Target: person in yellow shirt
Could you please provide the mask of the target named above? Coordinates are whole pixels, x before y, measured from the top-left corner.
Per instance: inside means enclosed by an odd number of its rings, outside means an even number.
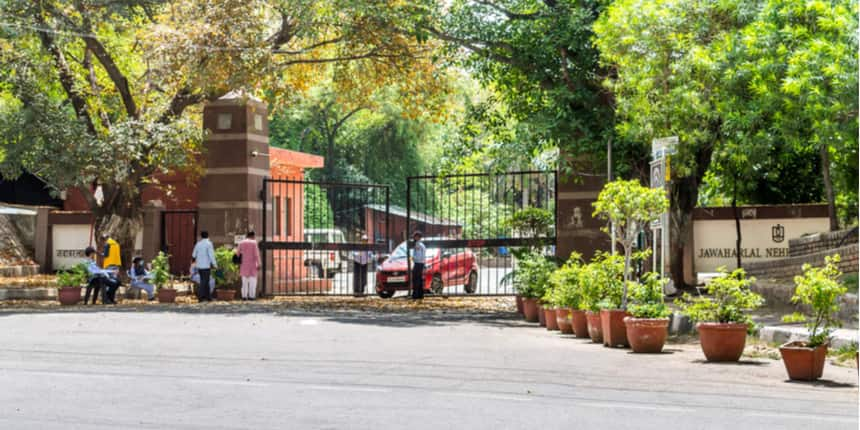
[[[102,252],[103,261],[102,266],[106,269],[113,267],[113,268],[118,269],[122,267],[120,252],[120,244],[107,234],[102,234],[101,238],[103,243],[103,254]]]

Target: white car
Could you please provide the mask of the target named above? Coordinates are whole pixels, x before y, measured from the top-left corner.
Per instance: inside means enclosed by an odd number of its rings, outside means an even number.
[[[311,275],[320,278],[333,278],[335,274],[347,271],[347,251],[313,250],[304,250],[304,265],[311,268]],[[304,241],[314,244],[343,243],[346,242],[344,233],[338,229],[312,229],[304,229]]]

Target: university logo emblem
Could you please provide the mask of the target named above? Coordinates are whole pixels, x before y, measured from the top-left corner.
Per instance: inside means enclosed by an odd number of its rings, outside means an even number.
[[[772,227],[772,240],[776,243],[780,243],[784,241],[785,237],[785,228],[780,223]]]

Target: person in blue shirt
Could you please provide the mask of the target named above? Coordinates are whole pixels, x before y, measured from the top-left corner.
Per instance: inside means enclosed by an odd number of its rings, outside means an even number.
[[[88,259],[87,264],[87,270],[90,282],[97,277],[103,286],[102,291],[102,304],[116,304],[115,298],[116,292],[120,285],[120,281],[116,277],[116,270],[102,269],[96,262],[97,253],[94,247],[87,247],[85,250],[85,257]]]
[[[211,290],[208,288],[200,288],[200,286],[205,286],[209,284],[211,277],[211,269],[217,269],[217,263],[215,257],[214,247],[212,243],[209,239],[208,231],[203,230],[200,234],[201,239],[197,243],[194,248],[192,254],[192,258],[198,271],[200,278],[197,290],[198,302],[208,302],[212,300]]]
[[[200,281],[200,275],[195,263],[194,259],[192,259],[192,263],[189,271],[190,277],[190,281],[196,285],[199,289]],[[210,277],[209,281],[209,285],[210,295],[213,293],[215,285],[215,281],[214,277]]]
[[[139,288],[147,292],[149,301],[152,301],[156,298],[154,292],[154,286],[147,281],[151,280],[152,276],[146,269],[142,257],[135,257],[133,260],[133,264],[128,273],[131,282],[130,287]]]

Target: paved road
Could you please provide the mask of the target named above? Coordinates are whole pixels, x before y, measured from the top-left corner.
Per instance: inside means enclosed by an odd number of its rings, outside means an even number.
[[[0,313],[0,428],[79,429],[141,428],[146,429],[531,429],[612,428],[647,429],[857,429],[857,371],[827,366],[827,381],[812,385],[786,382],[781,362],[765,360],[728,365],[704,364],[695,346],[672,347],[667,354],[639,356],[564,337],[509,319],[461,319],[456,316],[351,314],[328,315],[264,311],[235,314],[161,311],[151,308],[145,311]]]

